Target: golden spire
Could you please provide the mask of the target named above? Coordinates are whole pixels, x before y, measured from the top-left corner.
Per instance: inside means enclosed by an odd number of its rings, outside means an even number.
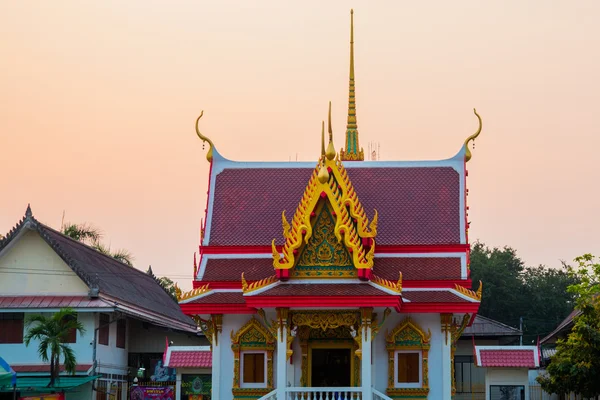
[[[329,103],[328,123],[329,143],[327,147],[326,154],[327,159],[332,161],[335,157],[336,153],[335,148],[333,144],[333,135],[332,131],[331,114],[331,100]]]
[[[363,149],[359,147],[359,142],[357,125],[355,96],[354,53],[353,17],[353,10],[351,10],[351,24],[350,47],[350,61],[349,84],[349,90],[348,111],[346,137],[345,148],[340,153],[341,159],[346,161],[355,160],[364,160],[364,154]]]
[[[321,146],[321,156],[325,156],[325,140],[324,133],[325,135],[324,125],[324,121],[322,121],[322,129]]]
[[[467,138],[464,143],[465,149],[465,162],[467,162],[471,159],[472,155],[470,150],[469,149],[468,145],[470,141],[474,141],[479,135],[482,129],[482,120],[478,113],[477,113],[475,107],[474,109],[474,113],[478,119],[479,125],[478,130],[472,135]]]

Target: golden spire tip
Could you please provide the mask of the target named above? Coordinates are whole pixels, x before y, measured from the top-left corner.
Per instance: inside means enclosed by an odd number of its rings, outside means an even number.
[[[328,123],[329,143],[327,147],[326,154],[327,159],[332,161],[335,157],[336,153],[335,148],[333,144],[333,134],[332,130],[331,113],[331,101],[329,102]]]
[[[325,134],[324,121],[322,121],[322,129],[321,146],[321,156],[324,156],[325,154]]]

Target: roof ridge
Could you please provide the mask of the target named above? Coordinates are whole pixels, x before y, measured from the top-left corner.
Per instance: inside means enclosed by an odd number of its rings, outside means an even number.
[[[479,314],[478,313],[477,318],[479,318],[484,319],[493,323],[510,329],[518,332],[522,332],[519,329],[506,324],[501,322]]]

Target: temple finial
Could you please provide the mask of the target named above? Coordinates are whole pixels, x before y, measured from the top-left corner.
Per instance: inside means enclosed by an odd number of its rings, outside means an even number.
[[[467,162],[471,159],[472,155],[470,150],[469,149],[468,145],[470,141],[474,141],[479,135],[481,133],[482,127],[482,120],[475,108],[473,109],[474,113],[478,119],[479,125],[478,130],[472,135],[467,138],[464,143],[465,149],[465,162]]]
[[[325,156],[325,136],[324,121],[322,121],[322,129],[321,146],[321,156]]]
[[[208,142],[209,145],[209,149],[207,153],[206,157],[209,162],[212,162],[214,145],[212,141],[207,137],[205,136],[199,131],[198,124],[203,115],[203,111],[202,110],[196,121],[195,128],[196,128],[196,132],[198,136],[203,142],[203,150],[204,148],[204,142]]]
[[[364,154],[363,149],[359,147],[359,143],[356,113],[355,90],[354,53],[354,40],[353,9],[351,9],[350,50],[349,92],[348,111],[345,149],[340,150],[340,158],[345,161],[357,160],[361,161],[364,160]]]
[[[331,101],[329,102],[328,123],[329,143],[327,147],[326,153],[325,153],[328,160],[333,160],[335,157],[336,153],[335,148],[333,142],[333,134],[332,130],[331,113]]]
[[[25,215],[26,217],[27,218],[33,217],[32,216],[32,211],[30,205],[31,204],[28,204]]]

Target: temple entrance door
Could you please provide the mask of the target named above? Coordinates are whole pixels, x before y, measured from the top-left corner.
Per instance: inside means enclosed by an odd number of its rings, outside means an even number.
[[[352,386],[352,372],[353,358],[350,346],[343,348],[311,348],[311,361],[310,382],[310,387],[348,387]]]

